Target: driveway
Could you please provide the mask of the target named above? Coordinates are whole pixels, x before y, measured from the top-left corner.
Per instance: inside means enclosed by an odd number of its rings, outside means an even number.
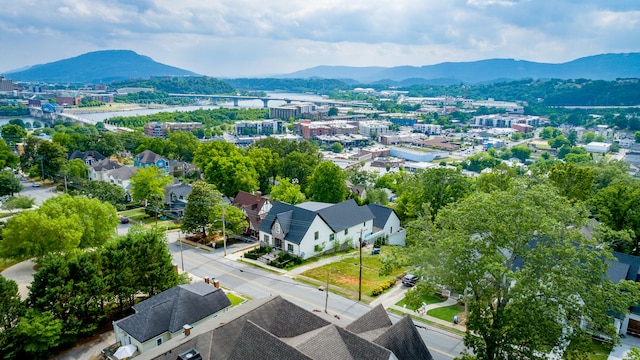
[[[20,295],[22,300],[24,300],[28,297],[29,293],[28,285],[29,287],[33,280],[33,276],[36,272],[34,268],[36,264],[31,260],[27,260],[12,266],[4,270],[1,275],[7,279],[14,280],[18,285]]]

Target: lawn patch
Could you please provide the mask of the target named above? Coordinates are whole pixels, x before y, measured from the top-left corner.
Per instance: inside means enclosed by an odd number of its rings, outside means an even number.
[[[441,307],[433,309],[427,311],[427,315],[446,321],[453,322],[454,316],[458,316],[463,313],[463,308],[459,305],[450,305],[452,306]]]
[[[423,295],[422,297],[422,301],[428,305],[442,302],[446,301],[446,298],[441,297],[437,295],[433,294],[434,295]],[[395,305],[401,307],[405,306],[405,300],[403,297],[403,299],[396,303]],[[420,306],[412,306],[408,304],[407,303],[407,308],[412,310],[416,310]]]

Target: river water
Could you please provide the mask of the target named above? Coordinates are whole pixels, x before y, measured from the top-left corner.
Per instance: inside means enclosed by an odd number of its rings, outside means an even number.
[[[150,108],[122,111],[87,113],[76,112],[79,116],[93,120],[102,121],[114,117],[121,116],[125,117],[130,116],[139,116],[153,114],[161,112],[174,112],[178,111],[183,112],[194,111],[200,109],[216,109],[222,107],[233,108],[233,102],[220,102],[215,105],[204,105],[176,106],[160,108]],[[322,96],[311,94],[277,92],[267,92],[267,97],[279,98],[284,99],[284,98],[299,101],[316,101],[323,100]],[[238,108],[263,108],[264,104],[262,100],[240,100]],[[280,106],[286,103],[285,101],[275,100],[270,100],[268,106],[273,107]]]

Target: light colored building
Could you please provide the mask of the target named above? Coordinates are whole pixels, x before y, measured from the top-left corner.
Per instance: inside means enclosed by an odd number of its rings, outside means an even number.
[[[419,123],[415,123],[413,126],[413,131],[418,132],[430,135],[437,135],[441,134],[442,130],[442,126],[441,125],[429,124]]]
[[[585,146],[586,151],[592,153],[601,153],[603,154],[609,152],[611,144],[600,142],[591,142]]]
[[[146,136],[161,138],[165,138],[172,132],[184,131],[189,132],[202,128],[202,124],[197,122],[149,122],[144,125],[144,132]]]
[[[367,137],[383,135],[391,133],[389,127],[392,123],[388,121],[379,121],[371,120],[369,121],[360,121],[358,125],[360,134]]]
[[[280,120],[267,119],[269,120],[255,121],[240,121],[235,123],[235,131],[236,135],[261,135],[282,134],[284,127],[284,122]]]

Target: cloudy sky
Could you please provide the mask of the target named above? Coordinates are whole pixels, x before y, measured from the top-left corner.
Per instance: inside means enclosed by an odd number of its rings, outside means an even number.
[[[493,58],[511,58],[542,62],[560,63],[589,55],[640,51],[640,1],[633,0],[233,0],[0,0],[0,72],[58,60],[97,50],[120,49],[132,50],[160,62],[210,76],[231,77],[286,73],[320,65],[374,66],[427,65],[450,61],[469,61]]]

